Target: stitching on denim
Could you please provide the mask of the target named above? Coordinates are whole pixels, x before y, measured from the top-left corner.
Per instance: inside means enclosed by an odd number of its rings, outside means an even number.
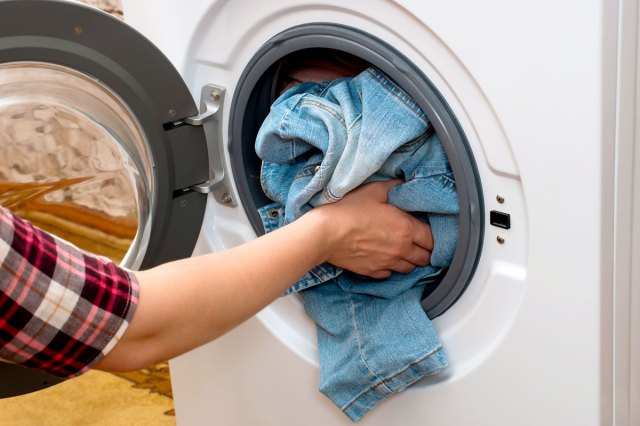
[[[394,374],[384,379],[379,383],[372,386],[358,395],[343,408],[341,410],[344,412],[348,410],[350,406],[351,406],[370,392],[378,388],[382,385],[385,385],[390,392],[397,393],[386,386],[386,382],[388,382],[394,379],[398,376],[404,373],[418,364],[426,360],[442,349],[441,344],[438,347],[421,358],[408,365],[408,366]]]
[[[436,178],[441,175],[450,174],[451,172],[447,164],[443,162],[433,162],[427,165],[415,168],[411,174],[410,177],[411,180],[416,179]],[[447,178],[446,181],[438,178],[437,181],[439,185],[444,185],[450,182],[455,184],[455,179]]]
[[[342,273],[342,269],[326,263],[317,266],[308,272],[313,275],[317,278],[317,282],[318,284],[334,279]]]
[[[289,158],[295,159],[295,138],[289,138],[285,137],[284,133],[287,126],[286,123],[293,109],[287,109],[280,122],[279,133],[280,138],[283,143],[288,144],[289,152]]]
[[[381,385],[385,385],[383,380],[376,374],[370,366],[365,359],[365,355],[362,346],[360,335],[360,331],[358,328],[356,320],[355,304],[353,302],[350,292],[345,291],[350,305],[352,317],[352,322],[355,330],[355,334],[358,346],[358,350],[361,359],[363,363],[372,375],[380,382],[373,387],[377,388]],[[353,400],[347,407],[353,403]],[[392,391],[390,388],[389,390],[391,393]]]
[[[367,69],[369,74],[373,76],[376,80],[382,84],[387,91],[391,92],[405,102],[407,105],[421,116],[425,115],[423,111],[419,108],[413,99],[408,96],[404,90],[388,77],[376,69],[371,67]]]
[[[301,105],[307,105],[315,106],[327,112],[337,120],[339,124],[341,124],[345,128],[347,127],[344,121],[344,117],[339,112],[325,104],[316,100],[304,98],[300,102]]]
[[[410,325],[410,326],[414,331],[415,332],[419,334],[423,334],[424,332],[424,328],[420,328],[416,322],[417,321],[409,321]],[[401,305],[403,310],[406,314],[408,318],[416,319],[415,318],[415,317],[411,312],[409,308],[407,303],[402,303]],[[425,315],[421,318],[427,320],[427,322],[429,321],[428,317],[424,310],[420,308],[419,312],[423,313],[417,315]]]
[[[318,169],[318,173],[315,172],[316,167],[320,166],[320,164],[312,164],[302,168],[298,171],[294,177],[294,180],[305,178],[319,174],[320,169]]]
[[[280,121],[278,130],[278,134],[281,140],[287,140],[284,136],[286,121],[288,117],[292,110],[293,109],[286,109],[285,113],[282,117]]]
[[[317,96],[322,97],[334,86],[344,79],[338,79],[336,80],[332,80],[327,82],[317,83],[315,83],[319,86],[324,86]]]
[[[373,68],[368,68],[367,72],[375,78],[390,93],[412,110],[420,120],[428,125],[429,121],[425,114],[397,84],[389,79],[383,77],[383,75]]]
[[[333,194],[329,186],[328,186],[324,188],[323,194],[324,198],[328,201],[332,203],[340,200],[342,198]]]
[[[269,173],[267,169],[268,162],[263,161],[261,167],[261,179],[260,177],[261,185],[263,191],[271,200],[276,201],[277,201],[275,194],[273,194],[273,192],[269,190],[269,184],[268,186],[269,181],[268,177]]]
[[[427,142],[426,140],[432,133],[432,128],[430,125],[426,130],[416,137],[397,148],[393,153],[400,152],[406,152],[419,149],[416,145],[422,146],[422,144]]]
[[[319,97],[324,97],[326,93],[332,86],[328,84],[322,88],[318,94]],[[317,83],[320,84],[322,83]]]
[[[450,183],[454,184],[456,183],[455,179],[450,178],[446,173],[441,173],[443,174],[438,174],[437,176]]]
[[[352,122],[347,128],[347,136],[348,138],[348,134],[352,131],[351,130],[356,123],[360,121],[362,117],[362,113],[360,113]]]

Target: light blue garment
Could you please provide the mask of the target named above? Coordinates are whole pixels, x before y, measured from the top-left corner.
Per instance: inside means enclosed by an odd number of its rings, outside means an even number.
[[[299,280],[286,294],[301,290],[307,312],[317,325],[320,360],[320,389],[355,422],[384,398],[407,387],[426,375],[437,373],[448,365],[441,343],[420,304],[425,286],[439,279],[453,258],[458,234],[458,206],[455,182],[444,150],[424,113],[404,91],[377,70],[370,68],[355,77],[322,83],[304,83],[287,91],[274,103],[257,136],[256,151],[263,160],[261,179],[264,191],[275,203],[259,209],[266,233],[289,223],[314,207],[336,201],[365,182],[402,178],[406,182],[391,189],[388,202],[416,215],[431,225],[435,243],[430,266],[415,269],[411,274],[394,274],[388,279],[376,281],[327,264],[315,268]]]

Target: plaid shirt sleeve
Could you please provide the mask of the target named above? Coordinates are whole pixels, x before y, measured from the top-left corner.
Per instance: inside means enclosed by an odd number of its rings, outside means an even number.
[[[89,254],[36,228],[0,206],[0,359],[28,367],[42,370],[56,376],[66,378],[75,376],[85,372],[112,349],[127,329],[138,300],[138,284],[133,274],[110,262]]]

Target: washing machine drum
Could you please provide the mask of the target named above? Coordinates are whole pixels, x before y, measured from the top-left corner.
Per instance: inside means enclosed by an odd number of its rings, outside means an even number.
[[[428,115],[448,155],[458,186],[460,233],[452,265],[440,284],[422,303],[430,318],[442,314],[458,299],[473,276],[481,251],[484,217],[478,173],[467,140],[443,98],[418,68],[387,44],[358,30],[333,24],[308,24],[287,30],[267,42],[255,55],[238,80],[230,110],[228,151],[220,148],[220,111],[225,89],[210,84],[202,88],[200,112],[184,81],[166,57],[144,37],[118,19],[91,7],[65,1],[39,0],[0,0],[0,203],[45,229],[57,234],[86,249],[108,257],[131,269],[144,268],[191,255],[201,227],[208,193],[221,205],[236,206],[236,193],[257,234],[263,232],[256,209],[267,202],[253,176],[260,165],[253,147],[255,136],[273,98],[273,82],[281,59],[306,49],[337,49],[374,65],[397,81]],[[10,364],[0,363],[0,397],[12,396],[50,386],[60,380]],[[222,158],[228,155],[234,171],[232,183],[224,169]]]

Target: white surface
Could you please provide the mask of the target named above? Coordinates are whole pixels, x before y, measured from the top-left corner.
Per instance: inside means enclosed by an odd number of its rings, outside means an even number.
[[[640,257],[640,165],[640,150],[635,142],[640,136],[638,124],[634,118],[639,115],[638,104],[640,89],[638,62],[640,55],[640,45],[638,38],[639,7],[637,1],[624,0],[619,10],[620,24],[620,53],[617,59],[619,79],[617,90],[618,125],[617,132],[616,165],[618,179],[615,194],[615,219],[616,253],[614,289],[615,316],[614,351],[614,374],[613,378],[615,413],[615,420],[620,424],[636,425],[640,423],[640,395],[639,391],[640,379],[639,372],[640,344],[640,293],[637,288],[640,278],[640,265],[637,261]]]
[[[629,324],[614,322],[614,196],[616,179],[630,180],[633,173],[615,170],[617,9],[609,2],[592,0],[517,2],[499,0],[442,2],[418,0],[379,1],[363,0],[343,1],[273,0],[268,2],[198,0],[182,6],[170,0],[135,0],[124,3],[127,20],[151,39],[179,68],[195,96],[206,82],[226,86],[225,117],[228,113],[238,77],[251,57],[264,42],[285,29],[307,22],[333,22],[357,27],[387,41],[417,64],[444,95],[467,135],[479,167],[487,212],[498,207],[494,197],[499,193],[507,200],[499,209],[511,213],[513,229],[506,231],[487,225],[482,258],[469,289],[454,307],[435,321],[451,360],[451,367],[441,376],[427,380],[375,408],[360,425],[592,425],[613,423],[615,403],[611,378],[614,372],[614,330],[629,330]],[[217,341],[170,362],[178,423],[182,425],[347,425],[352,423],[317,390],[315,332],[296,298],[279,300],[256,317]],[[219,250],[255,238],[241,207],[229,209],[210,201],[197,252]],[[631,424],[616,412],[617,425]],[[635,165],[636,221],[638,174]],[[498,234],[506,239],[504,246],[495,243]],[[636,399],[626,404],[637,411]]]

